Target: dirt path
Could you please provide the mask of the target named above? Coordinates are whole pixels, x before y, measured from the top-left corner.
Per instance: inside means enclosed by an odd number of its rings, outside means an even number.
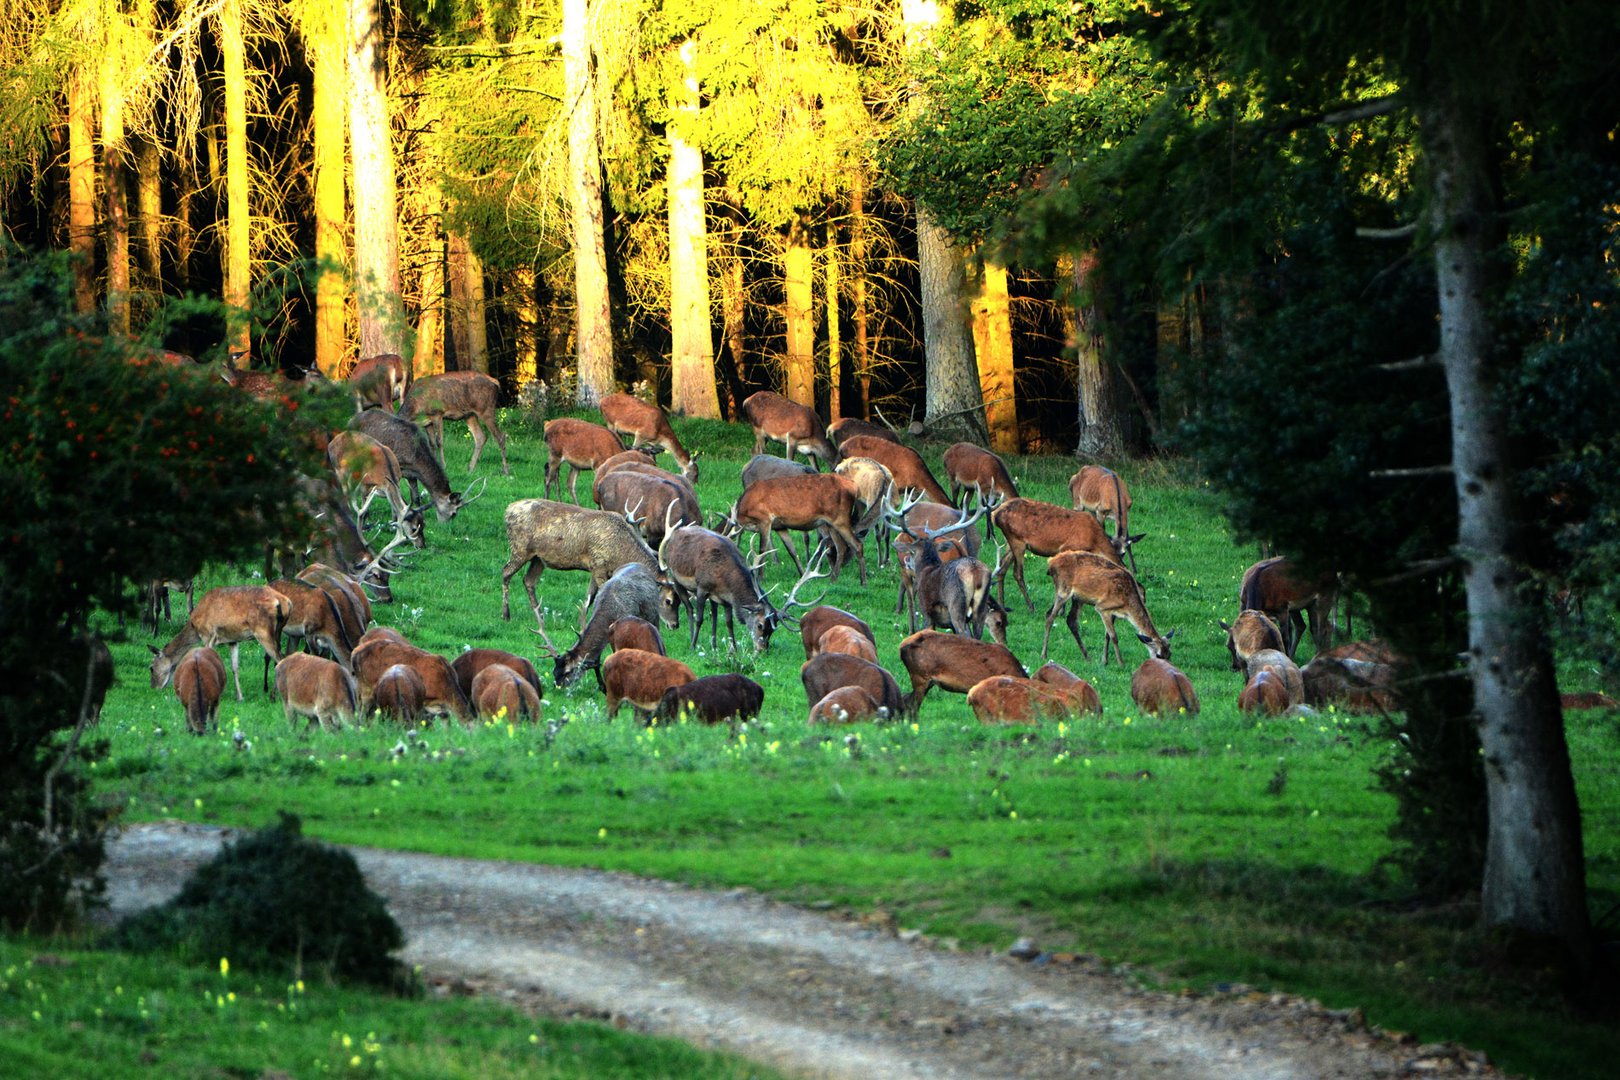
[[[627,875],[354,848],[352,853],[407,935],[406,955],[441,992],[485,992],[553,1015],[593,1017],[738,1053],[797,1075],[858,1080],[1104,1076],[1292,1078],[1499,1075],[1482,1057],[1453,1047],[1418,1047],[1367,1029],[1357,1014],[1336,1014],[1285,996],[1249,994],[1210,999],[1145,992],[1092,963],[948,952],[874,928],[768,901],[746,890],[711,893]],[[212,855],[229,831],[194,826],[150,825],[130,827],[108,849],[109,900],[118,915],[169,898],[192,867]]]

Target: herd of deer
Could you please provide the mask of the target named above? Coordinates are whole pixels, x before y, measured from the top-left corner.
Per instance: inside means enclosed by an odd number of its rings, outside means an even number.
[[[833,723],[916,715],[932,687],[962,694],[984,722],[1023,722],[1101,710],[1096,690],[1072,671],[1048,661],[1031,676],[1006,645],[1005,577],[1011,571],[1032,615],[1036,609],[1023,573],[1026,552],[1045,556],[1053,588],[1040,658],[1061,612],[1083,658],[1090,659],[1078,622],[1081,607],[1094,607],[1103,626],[1102,663],[1124,662],[1115,623],[1128,622],[1149,653],[1132,678],[1131,696],[1147,713],[1198,713],[1198,696],[1170,660],[1172,633],[1156,629],[1135,571],[1128,488],[1111,469],[1086,465],[1070,481],[1072,509],[1022,497],[1003,460],[983,448],[960,442],[943,455],[948,493],[920,456],[883,427],[845,418],[825,429],[814,410],[762,391],[741,406],[757,437],[740,496],[726,512],[705,517],[696,492],[700,455],[688,453],[661,409],[622,393],[601,400],[602,425],[565,417],[547,422],[544,497],[515,500],[504,511],[510,557],[501,570],[501,618],[510,619],[510,582],[519,569],[554,685],[568,687],[590,669],[613,717],[626,702],[641,719],[747,720],[760,712],[765,691],[741,674],[698,678],[689,665],[668,655],[661,631],[687,618],[693,650],[707,616],[714,648],[722,612],[733,649],[739,620],[754,648],[764,652],[781,624],[798,626],[806,658],[801,673],[811,721]],[[474,444],[469,471],[475,471],[488,434],[494,436],[507,475],[505,436],[497,423],[495,379],[460,371],[415,380],[400,356],[361,360],[348,378],[359,411],[328,445],[333,482],[306,493],[330,527],[296,561],[315,560],[265,586],[222,587],[203,595],[174,639],[153,654],[152,685],[173,683],[193,732],[213,724],[226,675],[215,646],[228,644],[239,701],[238,643],[260,643],[287,717],[330,726],[379,713],[412,723],[432,716],[538,718],[542,685],[533,664],[511,652],[480,647],[449,661],[371,622],[370,599],[388,602],[388,556],[403,543],[423,547],[426,503],[446,522],[470,501],[452,490],[443,466],[443,421],[466,419]],[[1281,558],[1259,562],[1244,576],[1238,618],[1226,628],[1234,668],[1246,673],[1240,706],[1275,713],[1327,696],[1363,708],[1391,708],[1393,657],[1371,645],[1331,650],[1333,581],[1300,584]],[[911,632],[898,646],[910,693],[879,665],[871,626],[852,613],[798,597],[815,578],[837,578],[851,560],[866,585],[866,538],[877,538],[879,566],[894,555]],[[577,639],[566,651],[552,644],[535,587],[546,568],[588,572]],[[373,553],[356,523],[379,492],[393,511],[395,537]],[[798,579],[778,603],[761,580],[779,546],[794,564]],[[287,393],[286,384],[229,368],[226,380],[257,393]],[[1318,655],[1303,671],[1291,660],[1308,620]],[[580,503],[577,478],[590,471],[593,509]],[[327,654],[283,653],[287,637]],[[993,567],[980,559],[984,540],[997,545]],[[656,466],[658,452],[671,454],[678,472]],[[562,466],[570,466],[569,501],[563,501]],[[782,443],[783,458],[764,454],[767,441]]]

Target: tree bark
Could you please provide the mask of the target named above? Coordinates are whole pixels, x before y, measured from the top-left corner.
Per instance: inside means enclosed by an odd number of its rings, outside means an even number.
[[[442,194],[437,183],[430,180],[425,186],[423,196],[425,205],[424,226],[427,231],[421,274],[421,300],[413,360],[413,375],[419,378],[445,372],[445,307],[447,252],[447,242],[443,231]]]
[[[984,443],[988,438],[980,412],[983,401],[975,362],[969,315],[964,309],[965,275],[961,251],[944,230],[935,224],[924,207],[918,206],[916,212],[922,311],[926,359],[925,424],[936,437]]]
[[[704,164],[701,150],[690,141],[700,110],[699,84],[694,71],[695,40],[689,38],[680,46],[681,80],[671,88],[672,119],[666,131],[671,153],[668,170],[668,216],[671,287],[671,412],[686,416],[718,420],[720,413],[715,377],[714,352],[710,316],[707,237],[705,213]]]
[[[540,312],[537,294],[537,276],[533,265],[515,267],[510,273],[511,302],[516,321],[514,379],[515,386],[519,389],[539,379],[539,354]]]
[[[1124,453],[1125,442],[1111,365],[1108,361],[1099,308],[1094,295],[1097,286],[1098,254],[1094,251],[1086,251],[1073,256],[1069,269],[1073,281],[1072,320],[1065,320],[1071,329],[1070,347],[1075,350],[1077,365],[1078,430],[1077,451],[1082,460],[1113,460]]]
[[[985,420],[989,435],[989,448],[999,454],[1017,454],[1020,448],[1016,402],[1014,392],[1014,359],[1007,269],[986,259],[982,264],[979,290],[972,306],[973,330],[981,395],[985,404]]]
[[[851,320],[853,332],[853,365],[861,396],[859,416],[864,419],[871,419],[871,353],[869,335],[869,319],[865,191],[866,179],[863,170],[856,170],[851,186],[850,278]]]
[[[815,407],[814,377],[815,373],[814,350],[815,326],[813,306],[813,250],[810,246],[808,228],[802,219],[796,219],[789,227],[784,258],[785,307],[785,396],[794,402],[811,408]]]
[[[1497,248],[1497,205],[1489,181],[1493,159],[1485,125],[1457,89],[1444,88],[1419,104],[1418,113],[1430,187],[1429,212],[1439,296],[1440,349],[1450,396],[1453,464],[1459,511],[1458,554],[1462,556],[1469,618],[1469,660],[1486,775],[1489,822],[1481,916],[1486,926],[1510,928],[1562,944],[1568,960],[1580,965],[1589,955],[1590,926],[1586,903],[1581,825],[1550,652],[1538,604],[1523,568],[1531,563],[1513,494],[1515,466],[1510,459],[1510,439],[1493,368],[1492,257]]]
[[[96,173],[94,95],[87,71],[78,68],[69,76],[68,93],[69,160],[69,247],[74,256],[75,308],[81,314],[92,313],[96,307],[96,220],[95,191]]]
[[[458,356],[458,369],[489,374],[487,315],[487,293],[485,271],[482,261],[469,242],[465,242],[461,264],[462,278],[463,316],[466,328],[467,351],[465,356]]]
[[[473,346],[469,315],[470,307],[468,262],[470,255],[465,234],[449,233],[446,243],[446,265],[449,299],[447,310],[451,359],[455,370],[471,370],[471,357]]]
[[[161,157],[159,145],[148,139],[141,139],[136,150],[137,206],[136,233],[139,239],[140,264],[143,276],[142,287],[153,295],[161,295],[163,290],[162,240],[163,239]]]
[[[829,223],[826,228],[825,263],[826,316],[829,394],[828,417],[833,420],[842,416],[841,386],[843,375],[843,347],[840,305],[841,277],[841,257],[838,249],[836,225]]]
[[[592,407],[615,388],[614,346],[605,243],[594,67],[591,58],[588,29],[589,15],[588,0],[562,0],[562,52],[564,61],[566,106],[570,111],[569,146],[575,292],[578,405]]]
[[[379,0],[348,0],[349,28],[350,137],[352,152],[355,247],[355,291],[358,301],[361,358],[388,353],[403,354],[406,327],[402,307],[395,172],[390,129]]]
[[[106,205],[107,306],[109,325],[117,333],[127,336],[130,329],[130,231],[128,211],[126,158],[127,154],[122,80],[126,73],[120,69],[118,49],[107,47],[101,56],[99,86],[103,172],[102,178]],[[114,33],[109,24],[108,34]]]
[[[344,62],[346,22],[343,0],[318,0],[315,16],[304,24],[312,39],[313,96],[312,107],[316,280],[314,323],[315,363],[320,371],[331,379],[340,377],[347,357],[346,324],[348,285],[344,271],[348,264],[347,238],[346,175],[348,133],[346,112],[347,76]]]
[[[251,320],[249,314],[251,286],[251,263],[250,240],[251,215],[247,151],[246,79],[242,0],[225,0],[220,10],[221,47],[224,76],[225,128],[225,161],[227,204],[224,259],[224,300],[227,307],[227,349],[234,353],[248,353],[251,349]]]

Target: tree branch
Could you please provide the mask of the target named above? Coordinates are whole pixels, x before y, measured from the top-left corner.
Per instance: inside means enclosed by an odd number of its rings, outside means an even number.
[[[1357,227],[1354,234],[1359,238],[1378,240],[1396,240],[1410,238],[1418,232],[1418,224],[1414,222],[1399,226],[1387,228]]]
[[[1450,464],[1398,469],[1371,470],[1368,474],[1370,478],[1410,478],[1453,474],[1455,468]]]
[[[1396,361],[1374,365],[1375,370],[1391,372],[1414,370],[1433,367],[1437,368],[1442,366],[1442,362],[1437,355],[1430,354],[1400,361]]]

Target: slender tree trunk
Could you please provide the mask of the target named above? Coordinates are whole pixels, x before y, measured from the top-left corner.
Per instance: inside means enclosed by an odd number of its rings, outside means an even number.
[[[163,239],[161,157],[159,145],[143,138],[138,144],[136,153],[137,205],[136,233],[139,239],[140,265],[144,279],[142,287],[155,296],[163,293],[162,243]]]
[[[841,384],[843,375],[842,353],[843,349],[840,303],[841,279],[837,227],[830,223],[826,229],[827,233],[825,251],[826,323],[828,347],[828,364],[829,394],[828,415],[831,420],[842,416]]]
[[[250,203],[248,160],[245,53],[242,0],[225,0],[220,10],[221,47],[224,77],[227,216],[225,234],[224,300],[228,308],[227,348],[234,353],[251,352],[251,323],[249,312],[251,298]]]
[[[469,276],[467,266],[470,256],[465,235],[460,233],[449,233],[446,242],[446,265],[449,289],[448,320],[450,350],[455,370],[470,370],[473,345],[469,316],[471,304],[468,288]]]
[[[402,307],[395,174],[386,88],[383,31],[379,0],[348,0],[349,40],[350,129],[355,230],[354,285],[359,311],[359,355],[403,354],[406,329]]]
[[[514,381],[519,389],[539,379],[539,354],[540,312],[537,293],[537,276],[533,265],[515,267],[510,273],[511,304],[516,320]]]
[[[699,86],[694,70],[695,40],[689,39],[678,48],[682,67],[681,81],[670,90],[674,116],[666,131],[671,150],[668,174],[668,219],[670,252],[672,359],[671,411],[681,415],[718,420],[720,413],[715,380],[714,355],[710,317],[707,242],[704,194],[704,165],[701,151],[686,139],[698,121],[700,107]]]
[[[985,416],[990,448],[998,454],[1016,454],[1020,448],[1016,402],[1014,395],[1014,358],[1007,268],[985,260],[982,265],[979,290],[972,306],[973,329],[981,394],[985,404]]]
[[[851,187],[850,284],[851,318],[853,333],[853,364],[861,395],[859,417],[871,420],[871,373],[872,361],[869,334],[869,313],[867,267],[866,209],[865,204],[866,179],[864,171],[856,170]]]
[[[1107,359],[1099,306],[1096,302],[1098,259],[1096,251],[1084,251],[1066,261],[1073,281],[1072,303],[1067,307],[1073,316],[1065,322],[1071,327],[1069,346],[1075,350],[1077,363],[1078,431],[1077,452],[1083,460],[1112,460],[1123,454],[1125,446],[1111,366]]]
[[[447,244],[443,229],[442,194],[437,183],[430,181],[424,188],[426,240],[421,275],[422,298],[413,361],[413,374],[419,378],[445,371],[445,308]]]
[[[814,352],[815,327],[813,305],[813,251],[810,245],[807,227],[801,218],[790,224],[784,258],[785,304],[785,394],[792,402],[815,408],[814,377],[815,373]]]
[[[96,174],[95,131],[95,97],[87,71],[77,69],[69,76],[68,93],[69,156],[69,246],[74,256],[75,306],[78,313],[87,314],[96,309],[96,265],[95,256],[97,215],[95,201]]]
[[[458,367],[462,370],[470,370],[489,375],[486,277],[482,261],[469,243],[465,243],[461,266],[463,277],[463,296],[468,349],[465,357],[458,356]]]
[[[728,199],[726,204],[729,229],[721,276],[723,333],[730,356],[730,362],[724,369],[725,380],[731,397],[731,414],[734,418],[740,414],[741,401],[747,396],[742,380],[746,365],[745,315],[746,309],[746,292],[745,265],[741,254],[744,237],[744,229],[740,209]]]
[[[177,181],[174,227],[175,254],[174,259],[174,276],[177,289],[183,292],[192,286],[192,261],[195,254],[197,237],[193,222],[194,206],[201,186],[194,161],[182,162]]]
[[[1490,263],[1499,247],[1497,206],[1490,184],[1492,155],[1485,126],[1457,91],[1443,90],[1418,109],[1431,191],[1429,209],[1440,305],[1440,350],[1450,395],[1453,463],[1459,510],[1458,553],[1467,561],[1464,573],[1469,619],[1469,654],[1487,786],[1489,822],[1481,917],[1487,926],[1506,927],[1560,943],[1570,961],[1580,965],[1589,955],[1591,929],[1586,904],[1581,823],[1543,616],[1523,569],[1530,561],[1513,494],[1515,467],[1510,458],[1510,439],[1491,360],[1498,340],[1491,320],[1494,292]]]
[[[316,281],[314,328],[316,366],[331,379],[341,375],[347,358],[346,320],[348,287],[347,216],[346,210],[347,114],[347,72],[344,60],[347,22],[343,0],[318,0],[317,16],[305,24],[313,37],[313,99],[312,106]]]
[[[127,336],[130,329],[130,230],[128,210],[126,157],[128,149],[125,131],[122,79],[125,74],[118,63],[116,50],[108,48],[101,57],[99,87],[104,192],[106,203],[107,304],[109,323],[114,331]]]
[[[593,407],[615,388],[614,350],[604,228],[601,168],[599,159],[595,75],[590,53],[588,0],[562,0],[562,50],[565,72],[566,106],[570,111],[569,143],[570,181],[574,253],[578,405]]]
[[[926,358],[925,423],[933,435],[982,443],[988,439],[980,412],[983,401],[975,362],[969,316],[964,303],[965,278],[962,253],[947,233],[936,224],[920,204],[916,211],[922,312]]]

